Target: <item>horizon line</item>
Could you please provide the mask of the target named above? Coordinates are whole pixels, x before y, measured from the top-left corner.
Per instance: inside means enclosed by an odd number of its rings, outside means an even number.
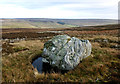
[[[76,19],[77,20],[76,18],[0,18],[1,19],[72,19],[72,20]],[[119,19],[114,19],[110,18],[106,19],[103,18],[102,20],[117,20]],[[92,20],[96,19],[100,20],[100,18],[89,18],[88,19],[92,19]],[[81,18],[82,19],[86,19],[88,18]],[[80,19],[80,18],[79,18],[79,19]]]

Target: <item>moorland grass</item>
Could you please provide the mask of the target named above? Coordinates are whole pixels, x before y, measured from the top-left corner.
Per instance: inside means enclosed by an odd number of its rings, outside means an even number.
[[[102,48],[100,45],[102,45],[98,42],[92,42],[93,48],[92,47],[92,52],[90,56],[83,60],[82,61],[76,68],[65,73],[64,74],[60,73],[52,72],[54,73],[45,73],[39,74],[36,69],[33,68],[32,63],[35,59],[41,56],[42,51],[43,47],[43,43],[39,44],[39,46],[37,46],[37,41],[30,41],[30,42],[20,42],[23,44],[21,45],[26,44],[24,47],[26,47],[30,50],[19,49],[18,46],[14,45],[14,49],[17,49],[17,52],[13,51],[11,53],[5,54],[2,57],[2,63],[3,61],[2,67],[3,65],[2,72],[3,76],[2,81],[5,82],[83,82],[81,83],[90,82],[120,82],[120,61],[120,57],[118,54],[117,50],[113,48],[112,50],[109,46],[109,44],[106,44],[105,48]],[[33,42],[34,44],[33,46],[29,46],[28,48],[27,44],[31,42]],[[38,43],[40,43],[39,41]],[[97,45],[98,43],[99,45]],[[36,42],[36,45],[35,43]]]

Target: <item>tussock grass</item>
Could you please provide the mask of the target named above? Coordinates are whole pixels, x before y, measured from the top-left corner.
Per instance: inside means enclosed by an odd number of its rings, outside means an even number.
[[[37,40],[20,42],[11,44],[12,45],[8,51],[14,47],[15,48],[20,47],[24,47],[29,49],[30,50],[21,51],[21,49],[16,52],[14,52],[6,54],[5,55],[3,51],[3,56],[2,60],[3,62],[2,66],[3,66],[2,70],[3,72],[3,76],[2,81],[5,82],[80,82],[84,83],[91,82],[120,82],[120,55],[118,54],[118,50],[114,48],[111,48],[110,45],[114,45],[118,44],[113,42],[116,41],[117,43],[117,37],[113,36],[103,36],[105,37],[99,35],[97,36],[96,34],[96,37],[92,36],[84,36],[85,38],[83,39],[88,39],[91,41],[92,45],[92,52],[90,56],[83,60],[82,61],[76,68],[65,73],[64,74],[55,72],[49,73],[47,73],[43,72],[42,74],[38,73],[36,69],[34,67],[33,69],[32,63],[36,58],[40,57],[42,52],[44,41],[41,41]],[[96,38],[99,39],[110,39],[112,43],[109,42],[107,43],[102,44],[101,42],[95,42],[91,40],[95,40]],[[78,37],[81,38],[83,37]],[[104,48],[103,46],[104,44]],[[109,38],[110,37],[112,38]]]

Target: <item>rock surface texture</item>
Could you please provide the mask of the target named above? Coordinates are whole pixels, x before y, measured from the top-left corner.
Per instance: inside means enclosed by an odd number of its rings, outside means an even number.
[[[81,60],[87,57],[91,54],[91,47],[92,49],[91,43],[87,40],[81,40],[77,38],[68,36],[69,35],[59,35],[52,38],[52,39],[48,41],[44,44],[44,48],[42,56],[43,56],[43,60],[41,61],[45,62],[49,62],[51,66],[56,67],[59,69],[64,70],[69,70],[73,69],[79,64]]]

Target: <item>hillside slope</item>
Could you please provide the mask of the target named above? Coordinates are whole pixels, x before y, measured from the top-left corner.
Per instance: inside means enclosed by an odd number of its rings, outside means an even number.
[[[67,28],[72,27],[87,26],[91,26],[102,25],[113,24],[117,24],[117,20],[105,19],[55,19],[39,18],[22,18],[18,19],[19,18],[15,19],[2,19],[2,28]]]

